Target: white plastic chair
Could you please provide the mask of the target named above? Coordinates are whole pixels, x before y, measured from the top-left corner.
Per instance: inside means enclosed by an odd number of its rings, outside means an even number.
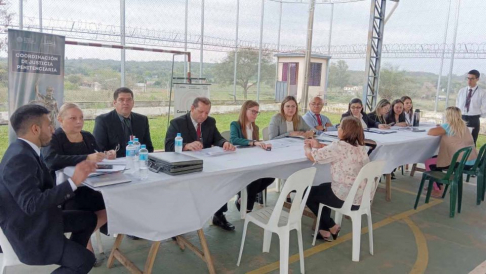
[[[319,221],[321,217],[322,209],[325,206],[335,211],[335,220],[336,224],[341,225],[342,219],[342,215],[346,215],[350,217],[352,221],[352,261],[358,262],[360,255],[361,220],[361,216],[367,214],[370,254],[373,255],[373,233],[371,211],[371,194],[377,191],[378,181],[382,174],[383,169],[385,165],[385,161],[374,161],[367,164],[361,169],[350,190],[342,208],[334,208],[321,203],[319,206],[319,210],[317,218],[317,224],[315,229],[313,241],[312,245],[315,245],[316,238],[319,228]],[[361,183],[366,180],[367,182],[363,192],[361,204],[359,209],[354,211],[351,210],[357,190]],[[374,182],[374,184],[370,184],[370,182]]]
[[[3,255],[3,261],[2,265],[0,269],[0,274],[6,274],[7,272],[7,267],[25,265],[24,263],[20,262],[19,258],[18,258],[8,240],[4,234],[2,229],[0,227],[0,245],[2,248],[3,254],[0,254],[1,255]],[[35,273],[39,273],[40,268],[42,268],[42,273],[49,273],[53,271],[56,267],[55,265],[49,265],[47,266],[35,266],[36,271],[35,272]]]
[[[223,131],[222,133],[221,131],[221,136],[228,141],[230,140],[230,131]]]
[[[316,173],[316,168],[310,167],[296,172],[289,177],[277,201],[275,207],[267,207],[247,214],[244,225],[243,233],[240,251],[237,264],[239,267],[244,246],[248,223],[252,222],[264,229],[263,252],[269,252],[270,250],[272,233],[277,233],[280,241],[280,273],[288,273],[289,255],[289,235],[291,230],[297,230],[301,273],[304,273],[304,259],[301,223],[301,219],[312,184]],[[289,212],[283,211],[283,204],[287,196],[291,191],[296,191],[295,197]],[[304,197],[304,192],[307,188],[309,191],[306,191]]]

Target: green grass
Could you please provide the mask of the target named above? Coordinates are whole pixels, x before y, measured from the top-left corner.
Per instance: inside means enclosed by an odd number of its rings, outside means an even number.
[[[164,143],[167,127],[167,116],[161,116],[149,120],[151,136],[152,141],[155,149],[164,149]],[[238,113],[228,113],[224,114],[215,114],[210,116],[215,118],[217,122],[217,126],[220,132],[228,131],[230,127],[230,123],[238,119]],[[4,153],[8,146],[8,126],[0,126],[0,159],[2,158]],[[274,112],[262,112],[259,116],[256,122],[260,129],[260,136],[261,134],[261,130],[269,125],[271,117],[276,113]],[[326,114],[330,119],[333,124],[339,123],[341,115],[339,114]],[[89,121],[85,121],[84,130],[92,132],[94,127],[94,119]],[[486,143],[486,135],[479,135],[477,143],[478,148]]]

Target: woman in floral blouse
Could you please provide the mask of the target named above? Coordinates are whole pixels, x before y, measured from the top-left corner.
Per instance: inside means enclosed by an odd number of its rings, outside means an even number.
[[[305,153],[308,159],[319,164],[331,163],[331,168],[332,182],[312,187],[307,203],[307,205],[317,217],[320,202],[332,207],[341,208],[353,184],[355,179],[363,166],[370,161],[367,152],[368,148],[364,146],[364,136],[361,121],[353,117],[346,117],[342,121],[338,131],[338,135],[339,141],[335,141],[329,145],[320,144],[316,139],[306,140],[305,147]],[[323,239],[327,242],[337,238],[340,228],[331,217],[331,211],[328,207],[324,207],[319,222],[319,232],[318,239]],[[364,182],[359,188],[354,199],[353,211],[358,209],[360,204],[365,184]]]

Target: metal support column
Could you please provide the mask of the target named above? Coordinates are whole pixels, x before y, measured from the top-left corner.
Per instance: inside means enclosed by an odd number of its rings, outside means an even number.
[[[383,40],[385,20],[386,0],[372,0],[371,2],[367,52],[367,56],[365,72],[366,78],[366,84],[363,90],[363,101],[365,110],[370,111],[374,108],[377,102],[379,87],[379,80],[381,65],[381,60]]]
[[[330,57],[331,47],[332,36],[333,22],[334,4],[335,3],[331,3],[331,8],[330,25],[328,41],[328,49],[327,53]],[[329,58],[327,62],[327,68],[324,93],[324,99],[326,98],[329,82],[330,64],[330,59],[332,58]]]
[[[23,28],[23,0],[19,0],[19,29],[22,30]]]
[[[266,0],[262,0],[261,7],[261,11],[260,30],[259,51],[258,67],[257,78],[257,102],[259,102],[260,89],[261,73],[261,61],[262,57],[263,37],[263,31],[264,11],[264,1]]]
[[[307,37],[305,57],[304,83],[301,100],[302,108],[302,112],[303,114],[307,112],[308,95],[309,85],[310,72],[311,62],[312,47],[313,29],[314,16],[315,8],[315,4],[316,0],[311,0],[309,3],[308,27],[307,33]]]
[[[120,26],[121,42],[121,46],[125,47],[125,0],[120,0]],[[125,87],[125,51],[126,51],[123,47],[123,49],[121,49],[121,87]]]
[[[43,27],[42,20],[43,22],[42,9],[42,0],[38,0],[39,10],[39,28],[40,32],[43,32]]]
[[[236,28],[235,33],[236,31],[235,44],[234,63],[234,78],[233,89],[234,87],[233,94],[233,98],[236,103],[236,93],[237,79],[237,75],[238,55],[238,40],[239,20],[239,0],[237,0],[236,15]]]
[[[449,0],[449,6],[446,19],[444,31],[444,36],[442,45],[443,49],[441,56],[440,66],[439,71],[436,94],[435,99],[434,111],[437,112],[438,106],[438,102],[439,94],[441,86],[441,80],[443,68],[445,53],[447,46],[447,37],[449,21],[450,16],[450,12],[452,4],[452,0]]]
[[[446,100],[446,109],[449,105],[449,96],[451,87],[451,83],[453,70],[454,60],[456,48],[456,41],[458,28],[460,12],[460,8],[461,0],[457,0],[456,19],[454,32],[453,39],[453,45],[449,70]]]
[[[187,51],[187,44],[188,38],[187,40],[188,34],[188,1],[190,0],[186,0],[185,3],[185,10],[184,37],[184,51]],[[184,77],[188,76],[187,75],[187,57],[188,56],[184,55]],[[189,83],[190,81],[190,79],[186,79],[186,81],[184,82]]]
[[[202,78],[203,74],[203,62],[204,40],[204,12],[205,6],[204,8],[205,2],[205,0],[201,0],[201,29],[200,48],[200,67],[199,78]]]

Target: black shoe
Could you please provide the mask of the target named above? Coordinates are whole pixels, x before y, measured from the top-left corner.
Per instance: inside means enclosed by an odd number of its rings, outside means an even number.
[[[133,235],[127,235],[128,238],[132,240],[139,240],[142,239],[138,237]]]
[[[213,218],[212,223],[213,221],[213,225],[218,226],[223,229],[228,231],[232,231],[235,230],[235,226],[226,220],[225,215],[214,215]]]
[[[240,204],[237,198],[235,201],[235,205],[238,211],[240,211]]]
[[[395,180],[396,178],[394,172],[392,172],[391,175],[391,180]]]
[[[318,233],[316,237],[317,240],[323,240],[327,242],[331,242],[334,240],[330,237],[328,237],[324,238],[318,231]],[[312,236],[314,236],[313,234]]]
[[[340,229],[335,233],[337,234],[332,234],[331,232],[331,235],[334,241],[335,240],[338,238],[338,237],[341,229]]]

